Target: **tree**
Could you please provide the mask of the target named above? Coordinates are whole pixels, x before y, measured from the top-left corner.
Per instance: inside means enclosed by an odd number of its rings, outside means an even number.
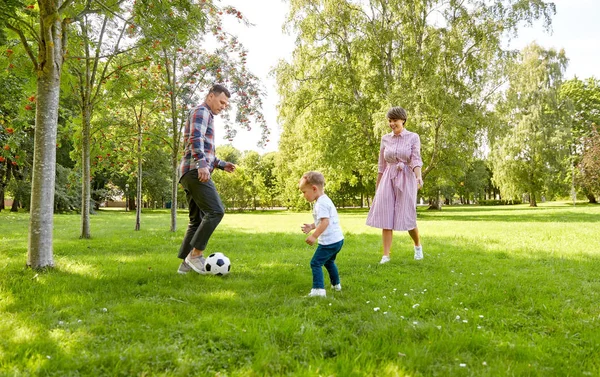
[[[537,206],[537,200],[544,193],[552,195],[552,185],[563,183],[565,174],[564,157],[568,155],[567,130],[561,116],[558,112],[558,92],[567,63],[564,51],[546,50],[535,44],[531,44],[522,51],[522,58],[512,69],[509,88],[504,99],[497,107],[506,133],[494,144],[490,157],[493,173],[493,182],[498,185],[504,197],[518,198],[526,192],[529,196],[530,206]]]
[[[77,28],[70,33],[74,48],[71,49],[67,66],[74,77],[72,81],[73,90],[80,111],[81,129],[80,149],[81,181],[81,238],[91,238],[90,219],[91,185],[91,137],[92,127],[91,123],[95,108],[104,98],[102,89],[110,76],[114,75],[112,61],[121,54],[134,50],[137,46],[126,37],[133,35],[131,18],[127,19],[123,15],[125,2],[118,1],[113,4],[103,4],[96,13],[84,14],[77,20]],[[128,48],[121,48],[121,44],[127,44]]]
[[[232,93],[231,105],[235,112],[235,123],[249,131],[252,119],[262,130],[262,137],[258,144],[264,145],[270,132],[261,111],[262,103],[262,90],[258,78],[246,69],[247,52],[236,37],[227,32],[223,27],[223,17],[233,17],[244,24],[249,25],[240,11],[230,6],[218,7],[215,3],[203,1],[197,5],[175,9],[173,3],[151,2],[144,1],[137,9],[136,18],[148,47],[146,51],[154,66],[159,68],[154,78],[161,83],[160,91],[164,99],[162,111],[170,125],[168,132],[170,139],[167,144],[171,150],[171,231],[176,231],[176,222],[178,173],[182,147],[181,143],[183,128],[187,119],[188,111],[197,103],[203,100],[202,95],[215,82],[223,82]],[[230,139],[235,138],[236,131],[229,121],[230,115],[224,112],[222,116],[225,120],[225,138]],[[213,50],[206,47],[212,44],[216,46]]]
[[[445,174],[456,170],[453,166],[457,160],[472,158],[483,126],[482,119],[494,93],[500,88],[504,78],[503,69],[511,55],[502,48],[503,35],[516,32],[519,22],[544,17],[548,26],[554,5],[540,0],[523,2],[492,1],[488,2],[474,1],[454,2],[422,0],[412,1],[386,0],[355,1],[349,0],[291,0],[288,26],[298,32],[298,43],[291,63],[282,62],[276,69],[279,92],[281,96],[280,113],[283,130],[279,149],[287,162],[285,175],[291,180],[286,196],[291,200],[294,181],[308,166],[305,156],[311,156],[310,166],[322,170],[334,190],[346,182],[353,186],[361,182],[365,188],[374,188],[379,141],[382,134],[389,131],[385,123],[385,113],[392,105],[403,105],[409,112],[407,128],[420,134],[424,165],[423,173],[433,194],[438,192],[441,181],[450,181],[454,178]],[[438,168],[439,180],[428,180],[428,175]]]
[[[600,133],[597,126],[594,124],[589,136],[585,138],[583,154],[580,162],[578,166],[581,172],[581,180],[585,189],[593,195],[600,195]]]
[[[67,29],[70,23],[79,16],[80,12],[87,12],[89,3],[77,4],[72,0],[38,0],[37,5],[26,5],[18,0],[4,0],[0,7],[0,20],[7,28],[18,36],[33,65],[37,80],[37,96],[35,138],[31,199],[30,222],[27,265],[35,269],[54,266],[52,242],[55,178],[57,125],[62,67],[67,47]],[[37,54],[33,51],[32,40],[37,46]]]
[[[559,93],[562,110],[568,113],[568,121],[571,126],[570,137],[570,164],[572,168],[571,178],[574,192],[577,179],[576,168],[581,162],[585,149],[585,143],[591,139],[594,124],[600,124],[600,81],[595,78],[589,78],[585,80],[575,78],[567,81],[562,84]],[[589,179],[584,175],[579,179],[581,188],[582,188],[590,203],[596,203],[596,198],[593,192],[589,191]],[[580,170],[579,173],[584,173],[585,171]]]

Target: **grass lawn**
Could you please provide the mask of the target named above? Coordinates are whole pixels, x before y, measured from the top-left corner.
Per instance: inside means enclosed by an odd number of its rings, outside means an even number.
[[[0,376],[386,376],[600,376],[600,206],[543,203],[538,209],[519,206],[445,208],[440,212],[419,211],[419,223],[426,259],[415,262],[408,233],[395,233],[391,263],[378,265],[381,252],[380,230],[365,227],[366,211],[340,211],[346,242],[337,260],[344,291],[335,293],[327,286],[327,298],[305,298],[311,287],[310,259],[314,248],[305,244],[299,225],[311,221],[310,213],[266,212],[226,215],[209,244],[208,251],[223,251],[232,261],[232,273],[224,277],[175,274],[180,261],[175,257],[187,223],[184,211],[179,214],[179,231],[169,233],[169,214],[165,211],[143,212],[141,231],[134,232],[134,213],[103,211],[92,217],[92,240],[78,240],[80,221],[79,215],[55,215],[54,249],[56,268],[46,273],[26,269],[28,213],[0,212]]]

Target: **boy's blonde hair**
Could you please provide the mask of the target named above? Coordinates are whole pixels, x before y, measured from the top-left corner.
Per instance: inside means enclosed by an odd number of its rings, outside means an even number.
[[[311,171],[304,173],[300,181],[300,186],[303,186],[305,184],[314,185],[323,188],[325,183],[323,174],[319,172],[315,171]]]

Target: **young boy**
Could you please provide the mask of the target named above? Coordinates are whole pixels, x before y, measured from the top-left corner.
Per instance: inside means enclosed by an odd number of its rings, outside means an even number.
[[[335,260],[338,253],[342,248],[344,239],[342,231],[339,223],[339,219],[336,208],[330,199],[324,192],[324,178],[322,174],[318,172],[311,171],[304,174],[300,180],[299,184],[299,188],[302,192],[305,199],[310,202],[315,202],[313,208],[313,213],[314,223],[310,224],[304,224],[301,228],[304,233],[309,234],[312,230],[316,230],[306,238],[305,242],[311,246],[318,240],[318,246],[311,261],[311,266],[313,277],[313,285],[311,291],[308,295],[310,297],[320,296],[325,298],[326,294],[324,286],[324,280],[322,268],[324,265],[328,272],[332,288],[337,291],[341,291],[341,287],[339,275]]]

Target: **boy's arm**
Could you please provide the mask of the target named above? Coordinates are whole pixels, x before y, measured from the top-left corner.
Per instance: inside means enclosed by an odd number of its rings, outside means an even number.
[[[328,226],[329,224],[329,218],[321,218],[320,221],[319,225],[316,227],[315,232],[310,235],[306,238],[306,243],[312,246],[317,240],[317,239],[325,230]]]
[[[319,225],[315,228],[315,230],[312,235],[313,236],[316,238],[317,238],[325,231],[329,224],[329,218],[321,218],[320,221]]]

